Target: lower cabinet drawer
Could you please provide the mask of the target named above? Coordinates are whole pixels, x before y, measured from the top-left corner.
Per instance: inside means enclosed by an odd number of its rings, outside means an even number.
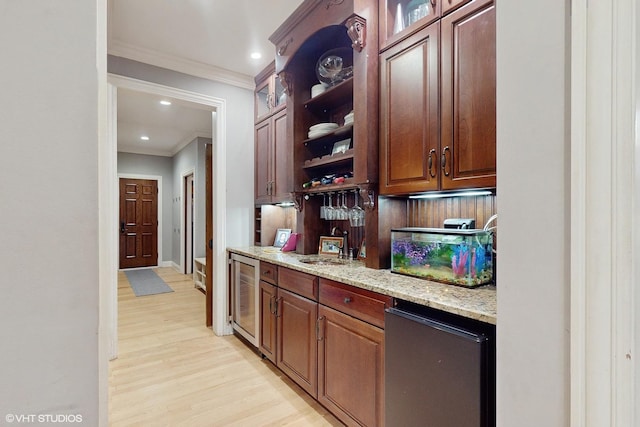
[[[318,292],[318,277],[287,268],[279,267],[278,272],[278,283],[279,287],[283,288],[317,302]]]
[[[260,263],[260,279],[275,285],[278,283],[277,266],[273,264],[262,261]]]
[[[341,283],[326,279],[321,278],[319,286],[319,303],[330,307],[381,328],[384,328],[384,309],[392,306],[392,297],[387,296]]]

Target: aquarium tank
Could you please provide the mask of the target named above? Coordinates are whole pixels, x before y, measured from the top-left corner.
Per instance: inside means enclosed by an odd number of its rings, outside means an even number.
[[[491,232],[482,230],[469,230],[426,228],[400,228],[391,230],[391,271],[397,273],[413,276],[439,282],[467,287],[473,287],[491,283],[493,279],[492,257],[493,237]]]

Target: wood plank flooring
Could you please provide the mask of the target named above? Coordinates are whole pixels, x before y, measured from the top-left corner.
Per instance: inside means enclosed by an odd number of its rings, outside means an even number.
[[[179,273],[171,268],[157,268],[157,272],[176,292],[140,297],[135,297],[123,272],[119,272],[118,283],[119,358],[109,364],[109,417],[111,426],[208,426],[343,426],[340,422],[268,362],[263,360],[236,337],[217,337],[205,325],[205,296],[196,289],[190,277]]]

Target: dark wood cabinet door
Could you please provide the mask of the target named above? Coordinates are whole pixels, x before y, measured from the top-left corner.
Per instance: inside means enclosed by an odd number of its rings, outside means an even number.
[[[442,116],[441,120],[442,134],[440,151],[442,180],[441,187],[445,190],[467,188],[495,187],[496,183],[496,40],[495,7],[493,0],[475,0],[442,18],[441,70],[442,74]]]
[[[271,200],[270,192],[271,160],[271,132],[272,132],[270,120],[267,119],[255,126],[255,195],[256,203],[269,203]]]
[[[276,348],[277,344],[276,337],[276,329],[277,325],[276,320],[277,307],[276,298],[277,287],[262,280],[260,282],[259,300],[260,314],[260,328],[259,351],[267,358],[276,364]]]
[[[277,336],[277,366],[308,393],[317,399],[317,342],[316,337],[317,303],[308,299],[279,288],[278,293]]]
[[[384,422],[384,330],[327,307],[320,305],[319,310],[318,373],[318,401],[336,415],[348,426],[381,426]]]
[[[292,159],[293,151],[289,146],[287,136],[287,121],[286,110],[283,110],[271,117],[273,157],[273,170],[271,180],[273,181],[271,190],[272,198],[272,202],[279,202],[291,199],[290,192],[292,191],[293,165]]]
[[[438,107],[439,103],[439,93],[438,58],[440,23],[436,22],[381,54],[380,63],[380,109],[381,129],[380,138],[380,194],[405,194],[438,189],[439,173],[439,155],[438,151],[440,115]]]

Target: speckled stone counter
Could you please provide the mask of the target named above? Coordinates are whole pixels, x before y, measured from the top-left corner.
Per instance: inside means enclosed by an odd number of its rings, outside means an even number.
[[[367,268],[361,261],[346,261],[338,265],[322,265],[308,264],[300,261],[309,259],[320,258],[316,255],[301,255],[289,252],[283,253],[279,249],[271,247],[246,247],[242,248],[228,248],[228,251],[310,274],[348,284],[359,288],[366,289],[397,298],[413,302],[488,323],[496,324],[497,315],[496,286],[485,286],[469,289],[391,273],[390,270],[378,270]],[[329,258],[323,255],[322,259]]]

